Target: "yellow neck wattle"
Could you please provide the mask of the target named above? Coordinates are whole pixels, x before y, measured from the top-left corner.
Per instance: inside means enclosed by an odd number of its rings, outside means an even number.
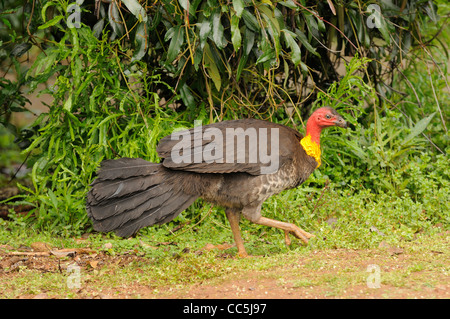
[[[320,145],[315,142],[311,140],[311,135],[306,135],[300,142],[301,145],[307,154],[308,155],[314,158],[318,164],[317,166],[318,168],[321,164],[321,156]]]

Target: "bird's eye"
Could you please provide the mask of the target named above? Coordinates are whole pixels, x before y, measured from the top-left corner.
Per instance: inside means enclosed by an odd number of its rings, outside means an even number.
[[[327,114],[325,115],[326,119],[330,119],[331,117],[331,115],[329,114]]]

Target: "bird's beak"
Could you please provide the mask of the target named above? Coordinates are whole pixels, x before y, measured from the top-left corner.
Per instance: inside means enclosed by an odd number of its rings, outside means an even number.
[[[338,117],[334,122],[335,125],[343,128],[347,128],[348,127],[348,123],[341,117]]]

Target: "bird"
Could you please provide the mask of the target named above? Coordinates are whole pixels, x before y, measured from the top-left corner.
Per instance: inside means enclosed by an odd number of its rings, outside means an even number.
[[[323,129],[334,126],[345,128],[349,125],[335,109],[325,106],[314,111],[307,121],[305,137],[294,128],[268,121],[250,118],[224,121],[174,132],[159,141],[156,150],[161,159],[160,163],[153,163],[140,158],[123,158],[103,160],[86,198],[86,211],[93,224],[93,229],[100,232],[114,232],[120,237],[129,237],[135,235],[141,228],[153,225],[160,225],[171,221],[199,198],[224,208],[238,252],[239,257],[248,257],[241,234],[239,223],[242,216],[254,223],[283,230],[286,244],[291,245],[290,234],[307,244],[312,235],[294,224],[264,217],[261,211],[262,204],[266,199],[287,189],[295,188],[302,184],[321,163],[320,135]]]

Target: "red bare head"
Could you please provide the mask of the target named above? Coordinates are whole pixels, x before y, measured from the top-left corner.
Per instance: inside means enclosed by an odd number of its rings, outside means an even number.
[[[320,134],[323,128],[332,126],[347,127],[347,123],[333,108],[329,107],[322,107],[313,112],[307,122],[306,130],[306,134],[311,136],[312,140],[317,143],[321,142],[320,141]]]

